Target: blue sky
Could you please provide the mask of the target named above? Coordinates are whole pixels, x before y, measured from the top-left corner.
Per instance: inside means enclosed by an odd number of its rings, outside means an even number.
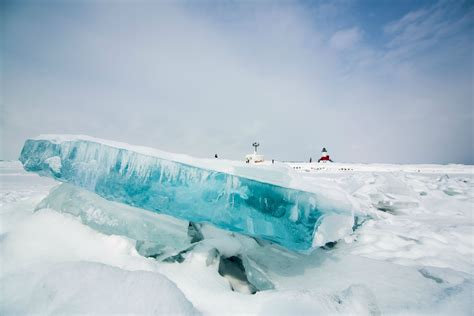
[[[251,143],[257,139],[267,157],[279,160],[304,160],[317,157],[321,148],[326,146],[336,161],[404,163],[474,163],[473,142],[473,39],[474,2],[470,1],[190,1],[169,2],[142,1],[3,1],[1,5],[1,67],[2,78],[0,159],[17,159],[25,138],[47,133],[76,133],[111,139],[209,158],[216,152],[222,157],[240,159],[251,150]]]

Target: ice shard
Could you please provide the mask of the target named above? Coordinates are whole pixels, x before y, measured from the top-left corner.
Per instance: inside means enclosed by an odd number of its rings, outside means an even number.
[[[155,257],[175,253],[189,247],[192,239],[188,236],[189,223],[170,216],[147,211],[142,209],[131,207],[125,204],[108,201],[93,193],[73,185],[64,183],[54,188],[37,206],[36,210],[47,208],[63,213],[71,214],[80,219],[82,223],[102,233],[110,235],[121,235],[137,241],[137,249],[142,255]]]
[[[340,211],[320,204],[316,194],[259,180],[258,176],[253,179],[241,174],[249,174],[244,172],[235,172],[238,168],[226,168],[223,162],[186,158],[187,156],[175,155],[143,147],[137,147],[83,136],[51,135],[27,140],[22,150],[20,160],[27,170],[84,188],[108,200],[122,203],[194,222],[207,222],[224,229],[272,241],[292,250],[303,251],[313,248],[317,229],[324,218]],[[261,170],[253,169],[257,175]]]

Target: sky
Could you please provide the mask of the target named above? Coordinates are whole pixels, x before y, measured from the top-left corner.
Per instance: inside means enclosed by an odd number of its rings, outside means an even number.
[[[260,142],[260,151],[268,160],[301,161],[319,158],[322,146],[327,148],[333,160],[341,162],[386,163],[453,163],[474,164],[473,134],[474,1],[363,0],[319,1],[66,1],[4,1],[0,5],[0,159],[18,159],[24,140],[41,134],[82,134],[201,157],[219,157],[239,160],[252,151],[251,143]]]

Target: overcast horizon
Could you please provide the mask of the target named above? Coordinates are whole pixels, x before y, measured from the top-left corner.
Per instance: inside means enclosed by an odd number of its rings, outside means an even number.
[[[1,81],[0,160],[18,159],[24,140],[42,134],[82,134],[196,156],[211,158],[216,153],[222,158],[242,160],[255,140],[261,143],[259,150],[268,159],[295,161],[317,160],[322,147],[326,147],[335,162],[388,163],[453,163],[474,164],[473,136],[474,132],[473,115],[474,1],[241,1],[70,1],[7,1],[0,3],[1,43]]]

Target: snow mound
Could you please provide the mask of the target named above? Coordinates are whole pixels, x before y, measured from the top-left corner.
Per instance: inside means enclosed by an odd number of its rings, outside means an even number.
[[[258,314],[265,315],[365,315],[377,316],[381,314],[376,301],[375,295],[366,287],[362,285],[351,285],[350,287],[338,293],[326,293],[318,291],[283,291],[276,293],[261,293],[263,303],[261,308]]]
[[[23,269],[27,269],[37,265],[73,261],[86,261],[99,262],[131,270],[150,270],[152,265],[143,260],[135,249],[135,242],[127,238],[113,235],[109,237],[83,225],[70,215],[64,215],[48,209],[43,209],[28,217],[20,223],[1,240],[2,273],[8,273]]]
[[[53,265],[42,269],[37,269],[32,272],[27,271],[9,275],[1,279],[0,314],[7,315],[17,314],[30,315],[35,314],[58,315],[70,315],[74,314],[89,315],[108,314],[187,315],[199,315],[196,310],[174,283],[164,276],[157,273],[142,271],[128,271],[98,263],[84,262],[73,262]]]

